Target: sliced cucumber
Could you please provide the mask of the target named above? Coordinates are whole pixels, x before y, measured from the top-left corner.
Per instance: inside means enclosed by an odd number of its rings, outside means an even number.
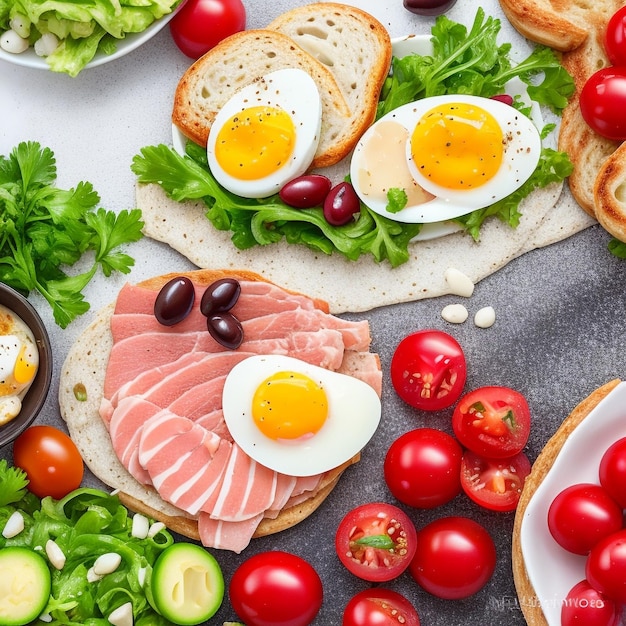
[[[50,571],[46,562],[42,556],[27,547],[9,547],[0,549],[0,624],[7,626],[22,626],[36,620],[43,611],[49,600],[51,585],[51,578]]]
[[[186,543],[176,543],[165,549],[155,562],[151,576],[149,597],[153,606],[161,615],[175,624],[183,626],[194,626],[203,623],[215,614],[221,605],[224,595],[224,579],[220,566],[212,555],[205,549],[196,544]]]

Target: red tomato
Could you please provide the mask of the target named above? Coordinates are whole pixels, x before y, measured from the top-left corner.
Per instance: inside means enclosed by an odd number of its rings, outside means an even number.
[[[56,499],[60,499],[81,485],[84,472],[83,460],[74,442],[63,432],[51,426],[45,425],[28,427],[14,442],[13,453],[14,464],[26,472],[29,482],[28,489],[39,497],[51,496]]]
[[[410,572],[418,584],[428,592],[442,599],[462,599],[477,593],[490,579],[494,571],[496,563],[496,551],[492,538],[483,526],[472,520],[464,517],[444,517],[431,522],[418,532],[416,555],[410,565]]]
[[[626,437],[617,441],[608,448],[602,457],[599,468],[599,479],[601,484],[609,494],[622,508],[626,508]]]
[[[392,443],[386,455],[384,463],[384,474],[385,480],[393,496],[405,504],[419,508],[433,508],[447,503],[461,492],[460,474],[463,451],[458,442],[450,435],[440,430],[429,428],[420,428],[405,433]]]
[[[609,21],[605,31],[604,46],[608,57],[612,65],[626,65],[626,5],[616,11]]]
[[[626,604],[626,528],[603,539],[593,547],[587,559],[585,573],[590,585],[606,597],[620,604]]]
[[[295,555],[280,551],[269,551],[254,555],[242,563],[234,573],[229,586],[230,601],[237,615],[249,626],[306,626],[312,622],[322,605],[323,595],[321,579],[313,567],[305,560]]]
[[[555,497],[548,510],[548,528],[555,541],[563,548],[575,554],[586,555],[598,541],[619,530],[622,526],[622,509],[600,485],[581,483],[566,488]]]
[[[415,408],[428,411],[437,411],[451,406],[459,397],[465,384],[467,367],[463,350],[457,341],[447,333],[436,330],[423,330],[412,334],[404,338],[397,347],[391,361],[391,377],[393,386],[400,398]]]
[[[531,464],[527,456],[522,451],[513,457],[502,459],[490,459],[477,455],[469,450],[464,453],[461,468],[461,483],[463,490],[472,500],[486,509],[503,512],[516,510],[525,480],[531,470]]]
[[[246,15],[245,8],[241,0],[186,0],[185,4],[170,22],[170,31],[175,43],[182,52],[190,58],[197,59],[228,36],[245,29],[246,23]]]
[[[410,602],[402,595],[394,591],[379,587],[364,590],[355,595],[349,602],[344,610],[342,626],[399,626],[420,626],[419,616]]]
[[[591,586],[587,580],[582,580],[571,589],[562,605],[561,616],[561,626],[619,626],[621,610],[614,602],[605,597]]]
[[[399,508],[387,503],[378,502],[358,506],[347,514],[340,523],[337,530],[335,544],[338,557],[346,568],[355,575],[365,580],[376,582],[388,581],[396,578],[406,570],[415,553],[416,545],[416,530],[408,516]]]
[[[580,94],[580,108],[582,116],[591,129],[603,137],[613,140],[621,141],[626,139],[626,117],[624,113],[626,106],[626,67],[620,66],[603,68],[592,75],[586,82]]]
[[[530,410],[524,396],[518,392],[507,387],[495,386],[477,388],[462,397],[454,411],[452,421],[453,430],[461,444],[481,456],[492,458],[504,458],[516,455],[523,449],[528,440],[531,424]]]

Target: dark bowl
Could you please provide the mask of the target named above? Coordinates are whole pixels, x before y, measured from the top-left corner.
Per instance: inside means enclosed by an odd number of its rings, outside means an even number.
[[[30,388],[23,399],[22,408],[19,414],[6,424],[0,427],[0,448],[12,442],[34,421],[44,405],[50,388],[52,373],[52,355],[49,337],[46,329],[39,315],[27,299],[18,292],[0,281],[0,304],[11,310],[27,324],[34,335],[39,352],[39,368]]]

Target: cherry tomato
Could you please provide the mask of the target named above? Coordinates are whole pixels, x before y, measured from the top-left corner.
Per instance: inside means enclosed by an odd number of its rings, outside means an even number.
[[[185,4],[170,22],[170,30],[173,40],[181,51],[190,58],[197,59],[228,36],[245,29],[246,23],[246,15],[245,8],[241,0],[186,0]]]
[[[619,66],[626,65],[626,5],[617,10],[610,19],[606,27],[604,41],[604,47],[611,64]]]
[[[428,592],[442,599],[462,599],[477,593],[490,579],[494,571],[496,563],[496,552],[493,540],[485,528],[473,520],[463,517],[443,517],[428,524],[418,532],[417,549],[415,556],[409,567],[410,572],[418,584]]]
[[[599,479],[601,484],[609,494],[622,508],[626,508],[626,437],[617,441],[608,448],[602,457],[599,468]]]
[[[603,539],[593,547],[586,561],[585,575],[591,586],[606,597],[620,604],[626,604],[626,528]]]
[[[622,526],[622,509],[599,484],[579,483],[566,488],[555,497],[548,510],[548,528],[555,541],[563,548],[575,554],[586,555],[598,541],[619,530]]]
[[[415,553],[416,545],[416,530],[408,516],[398,507],[381,502],[357,506],[345,516],[338,526],[335,543],[338,556],[345,567],[353,574],[365,580],[376,582],[388,581],[396,578],[406,570]]]
[[[461,444],[481,456],[493,458],[504,458],[516,455],[523,449],[528,440],[531,424],[530,410],[524,396],[518,392],[507,387],[490,386],[476,389],[463,396],[454,410],[452,421],[453,430]]]
[[[428,411],[436,411],[452,406],[460,396],[465,384],[467,368],[464,353],[458,342],[450,335],[442,331],[434,330],[423,330],[412,334],[403,339],[397,347],[391,360],[391,377],[393,386],[400,398],[415,408]]]
[[[503,512],[516,510],[525,480],[531,470],[531,464],[527,456],[522,451],[513,457],[502,459],[490,459],[478,455],[469,450],[464,453],[461,468],[461,485],[464,492],[475,502],[486,509]]]
[[[28,489],[41,498],[49,495],[58,500],[80,486],[84,472],[83,460],[74,442],[63,432],[51,426],[45,425],[28,427],[14,442],[13,453],[14,464],[26,472],[29,481]]]
[[[614,626],[619,626],[621,611],[618,605],[604,596],[592,587],[587,580],[582,580],[569,591],[562,605],[561,614],[561,626]]]
[[[342,626],[420,626],[419,617],[415,609],[407,599],[399,593],[385,588],[378,587],[364,590],[356,594],[347,604],[343,615]]]
[[[463,451],[458,442],[450,435],[440,430],[429,428],[420,428],[405,433],[393,442],[388,450],[384,463],[384,474],[385,480],[393,496],[405,504],[419,508],[433,508],[447,503],[461,492],[460,474]]]
[[[595,72],[586,82],[581,91],[580,98],[580,108],[582,116],[591,129],[600,135],[611,140],[621,141],[626,139],[626,117],[624,113],[626,106],[626,67],[619,66],[617,67],[606,67]]]
[[[305,560],[295,555],[281,551],[269,551],[254,555],[242,563],[233,574],[229,587],[230,600],[234,610],[247,626],[306,626],[312,622],[322,605],[323,595],[321,579],[313,567]]]

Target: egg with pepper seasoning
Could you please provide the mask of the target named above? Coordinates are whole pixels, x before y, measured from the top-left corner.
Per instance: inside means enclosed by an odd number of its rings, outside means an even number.
[[[374,388],[355,377],[321,368],[296,358],[280,355],[260,355],[250,357],[237,364],[227,376],[223,390],[222,401],[225,422],[234,441],[255,461],[278,472],[293,476],[308,476],[322,473],[339,466],[353,457],[365,446],[377,429],[381,415],[381,402]]]
[[[12,311],[6,307],[0,305],[0,425],[5,424],[18,415],[21,410],[23,399],[34,379],[39,365],[39,353],[33,333],[24,321]]]
[[[510,105],[493,99],[459,95],[431,97],[401,106],[378,120],[363,136],[356,147],[351,163],[351,179],[357,193],[363,202],[375,211],[402,222],[427,223],[451,219],[488,206],[508,196],[525,183],[536,169],[541,153],[541,136],[533,121]],[[394,189],[406,193],[406,204],[401,208],[391,210],[390,195]]]
[[[278,192],[284,184],[305,172],[311,164],[319,143],[322,117],[322,106],[318,88],[310,75],[302,70],[294,68],[286,68],[269,73],[235,93],[220,110],[211,126],[207,144],[207,154],[209,167],[216,180],[229,191],[242,197],[253,198],[267,197]]]

